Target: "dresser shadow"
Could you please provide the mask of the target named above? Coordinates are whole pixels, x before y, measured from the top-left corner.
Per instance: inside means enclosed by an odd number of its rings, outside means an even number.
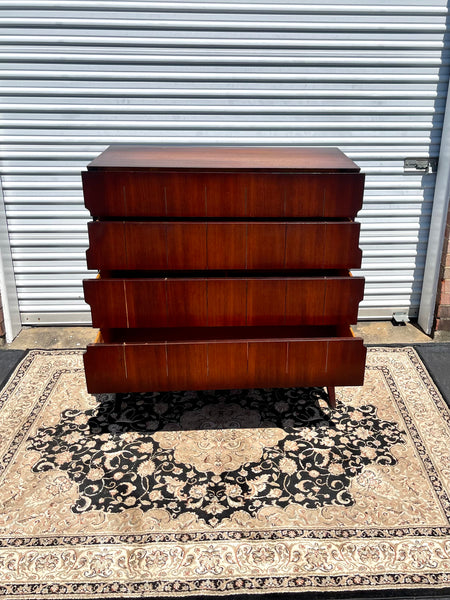
[[[118,435],[129,432],[139,432],[145,434],[150,434],[160,431],[199,431],[236,429],[278,428],[291,430],[306,427],[333,426],[333,412],[326,406],[328,395],[323,388],[261,388],[241,390],[220,390],[147,393],[113,394],[98,396],[99,404],[96,413],[92,415],[88,422],[90,433],[94,435],[109,433]]]

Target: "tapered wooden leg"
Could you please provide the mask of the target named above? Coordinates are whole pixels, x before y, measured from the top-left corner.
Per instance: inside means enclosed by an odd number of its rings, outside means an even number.
[[[336,404],[335,387],[333,386],[328,386],[327,389],[329,399],[329,403],[331,408],[336,408]]]

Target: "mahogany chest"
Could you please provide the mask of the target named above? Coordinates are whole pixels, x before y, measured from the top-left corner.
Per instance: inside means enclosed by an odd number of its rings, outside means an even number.
[[[362,204],[364,178],[356,164],[335,148],[152,147],[113,145],[95,159],[82,174],[85,204],[94,219],[89,224],[88,268],[98,270],[98,278],[84,280],[85,301],[91,305],[93,326],[101,328],[97,341],[89,345],[84,357],[87,386],[90,393],[304,386],[327,386],[334,406],[334,386],[363,384],[366,351],[361,338],[354,337],[349,324],[356,322],[358,305],[363,296],[364,278],[352,276],[349,269],[360,267],[359,224],[353,221]]]

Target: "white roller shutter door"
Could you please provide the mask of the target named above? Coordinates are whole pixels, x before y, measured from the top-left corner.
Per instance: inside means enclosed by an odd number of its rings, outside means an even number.
[[[394,311],[406,310],[414,317],[418,311],[435,177],[432,173],[403,174],[403,160],[408,157],[437,157],[449,75],[448,54],[444,47],[447,13],[445,0],[380,0],[375,4],[358,0],[267,3],[261,2],[198,2],[95,0],[2,0],[0,12],[1,144],[1,174],[14,266],[23,323],[89,323],[89,308],[83,301],[81,281],[85,275],[86,223],[89,217],[83,206],[80,171],[110,143],[337,146],[358,163],[367,175],[364,208],[359,214],[366,292],[360,311],[361,318],[389,318]]]

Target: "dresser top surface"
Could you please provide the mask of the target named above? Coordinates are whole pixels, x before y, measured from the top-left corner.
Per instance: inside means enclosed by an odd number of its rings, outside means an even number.
[[[359,167],[337,148],[275,147],[249,147],[187,146],[181,147],[167,146],[111,145],[88,165],[88,170],[178,170],[193,171],[197,170],[226,171],[252,171],[256,170],[277,171],[313,172],[360,172]]]

